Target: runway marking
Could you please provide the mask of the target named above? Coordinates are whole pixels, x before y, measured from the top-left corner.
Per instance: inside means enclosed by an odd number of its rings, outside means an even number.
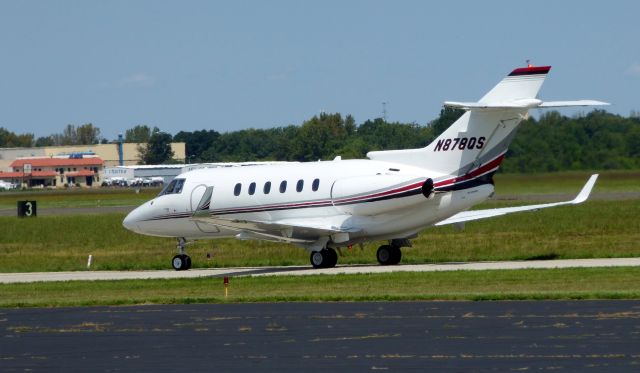
[[[195,269],[185,271],[163,270],[139,271],[93,271],[59,272],[5,273],[0,274],[0,284],[41,282],[74,281],[126,280],[135,279],[166,279],[212,277],[237,276],[285,276],[356,274],[403,272],[473,271],[484,270],[535,269],[612,267],[640,266],[640,258],[607,258],[605,259],[576,259],[554,260],[518,261],[442,263],[434,264],[413,264],[390,266],[368,265],[342,265],[334,268],[320,269],[314,269],[307,266],[249,267],[229,268]]]

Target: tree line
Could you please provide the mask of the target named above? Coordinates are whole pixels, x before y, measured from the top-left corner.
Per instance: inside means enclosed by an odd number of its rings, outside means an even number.
[[[299,124],[265,129],[246,129],[223,133],[213,130],[181,131],[173,135],[145,125],[138,125],[125,131],[124,142],[140,143],[141,164],[154,164],[173,162],[197,163],[206,162],[281,161],[307,161],[328,160],[340,155],[343,159],[364,158],[368,151],[377,150],[417,148],[426,146],[456,120],[464,111],[444,107],[437,118],[426,124],[391,122],[378,118],[358,124],[352,116],[335,113],[321,113]],[[523,121],[502,166],[503,172],[547,172],[571,170],[640,169],[640,118],[637,114],[626,117],[595,109],[588,114],[568,117],[554,111]],[[100,137],[100,129],[89,123],[81,126],[68,125],[61,134],[49,136],[45,145],[71,145],[107,142]],[[42,146],[45,141],[40,138],[35,140],[32,134],[15,134],[0,127],[0,147]],[[186,142],[186,160],[175,160],[170,147],[171,142]]]

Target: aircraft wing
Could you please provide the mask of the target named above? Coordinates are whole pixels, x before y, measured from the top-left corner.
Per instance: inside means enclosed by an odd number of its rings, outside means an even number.
[[[208,224],[238,232],[237,238],[244,239],[250,239],[255,238],[296,243],[302,244],[314,242],[321,236],[325,236],[357,232],[360,228],[347,228],[336,225],[342,222],[339,216],[334,223],[326,218],[288,219],[284,219],[273,221],[253,220],[228,216],[215,215],[209,214],[209,209],[212,192],[212,187],[208,187],[190,220],[201,223]]]
[[[450,217],[435,224],[437,226],[451,224],[456,224],[498,216],[504,215],[516,212],[529,211],[558,206],[581,203],[587,200],[595,184],[598,174],[595,174],[591,176],[575,199],[568,201],[543,204],[532,205],[513,207],[467,211],[461,212]]]
[[[205,216],[197,216],[194,214],[191,220],[239,232],[236,237],[240,239],[262,239],[283,242],[288,242],[302,244],[309,244],[317,241],[318,237],[357,232],[359,228],[344,228],[318,222],[311,219],[288,219],[273,221],[247,220],[240,218],[230,218],[213,215]]]

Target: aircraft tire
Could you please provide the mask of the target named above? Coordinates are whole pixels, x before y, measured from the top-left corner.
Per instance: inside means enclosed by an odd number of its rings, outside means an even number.
[[[337,254],[335,250],[331,248],[327,248],[319,251],[313,251],[310,255],[310,262],[314,268],[330,268],[335,267],[337,262],[338,258]]]
[[[335,250],[331,248],[326,249],[322,251],[326,251],[327,262],[324,268],[332,268],[336,266],[338,260],[338,256]]]
[[[393,254],[394,251],[392,246],[390,245],[381,245],[378,249],[376,255],[377,261],[378,259],[379,264],[384,265],[388,265],[393,264],[394,255]]]
[[[391,260],[389,264],[391,265],[395,265],[399,263],[400,262],[402,257],[402,253],[400,247],[395,246],[391,246],[392,251],[390,252],[392,253]]]
[[[315,268],[323,268],[325,263],[327,259],[325,255],[323,255],[322,251],[312,251],[310,255],[310,261],[314,269]]]
[[[191,259],[188,255],[180,254],[179,255],[175,255],[172,260],[172,266],[176,271],[187,270],[187,269],[191,268]]]

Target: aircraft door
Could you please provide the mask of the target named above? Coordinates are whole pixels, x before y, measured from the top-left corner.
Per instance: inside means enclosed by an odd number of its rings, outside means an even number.
[[[204,184],[199,184],[193,188],[190,196],[190,200],[189,211],[195,212],[197,208],[199,203],[204,195],[208,187]],[[217,233],[220,231],[216,226],[209,224],[198,222],[194,222],[199,230],[204,233]],[[213,204],[213,195],[211,198],[211,204]]]
[[[207,186],[204,184],[199,184],[192,189],[190,199],[189,211],[194,212],[196,209],[206,190]]]

